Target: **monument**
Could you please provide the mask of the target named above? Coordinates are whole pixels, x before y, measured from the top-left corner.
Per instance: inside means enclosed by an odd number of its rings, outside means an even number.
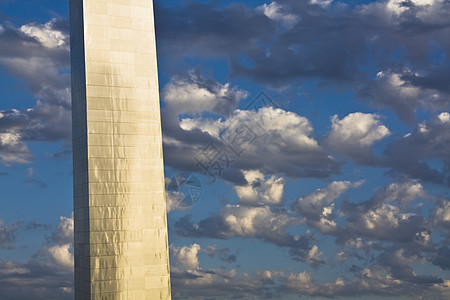
[[[74,208],[75,235],[74,242],[75,270],[75,299],[132,300],[144,300],[171,299],[170,284],[162,143],[155,38],[152,0],[70,0],[71,66],[72,80]]]

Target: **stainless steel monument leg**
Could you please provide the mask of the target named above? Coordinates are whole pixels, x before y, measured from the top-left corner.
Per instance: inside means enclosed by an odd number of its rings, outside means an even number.
[[[147,300],[170,299],[170,285],[162,143],[154,25],[152,0],[70,0],[71,64],[72,79],[74,203],[75,235],[74,247],[75,255],[75,299],[97,299],[107,300],[120,299]]]

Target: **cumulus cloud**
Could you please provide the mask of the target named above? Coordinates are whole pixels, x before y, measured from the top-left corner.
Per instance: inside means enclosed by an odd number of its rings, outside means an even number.
[[[300,21],[300,19],[296,14],[290,13],[288,9],[276,2],[272,2],[269,4],[264,4],[256,8],[257,11],[262,13],[270,19],[276,21],[280,23],[284,26],[288,28],[292,27]]]
[[[180,265],[186,269],[187,270],[195,270],[198,268],[199,264],[198,254],[201,249],[200,245],[196,244],[192,244],[191,246],[176,247],[172,245],[171,246],[170,248],[172,256],[176,259],[176,264]]]
[[[373,114],[368,114],[357,112],[348,115],[341,120],[338,119],[337,115],[332,117],[332,128],[325,140],[326,145],[333,151],[344,155],[360,163],[373,163],[375,159],[372,148],[375,143],[381,140],[390,134],[389,129],[381,123],[379,115]]]
[[[325,8],[329,6],[333,1],[334,0],[311,0],[308,2],[312,5],[318,5],[322,7],[323,8]]]
[[[9,262],[2,262],[4,261],[0,262],[0,265],[2,265],[2,268],[0,268],[0,273],[3,274],[7,275],[16,274],[26,274],[30,273],[30,270],[24,266],[17,263]]]
[[[57,245],[50,247],[47,249],[53,260],[56,265],[68,271],[69,271],[73,270],[74,264],[74,259],[73,254],[69,251],[72,246],[72,244],[65,244],[63,245]]]
[[[31,299],[68,300],[73,298],[71,291],[73,284],[73,272],[65,272],[35,261],[31,260],[25,263],[20,263],[4,261],[0,260],[0,288],[2,292],[2,296],[6,299]]]
[[[40,140],[44,141],[69,140],[71,132],[71,126],[69,121],[71,117],[70,108],[70,76],[67,70],[69,66],[69,57],[67,25],[65,21],[54,19],[46,24],[30,23],[17,28],[8,23],[0,33],[0,50],[0,65],[9,73],[25,82],[31,95],[36,98],[36,104],[31,108],[18,110],[14,108],[0,111],[0,158],[4,164],[21,163],[29,163],[32,156],[25,142]]]
[[[288,244],[295,239],[283,230],[298,223],[298,221],[290,217],[286,211],[282,209],[273,211],[267,206],[255,207],[251,207],[236,205],[226,205],[219,214],[200,221],[198,226],[188,225],[189,219],[185,218],[181,219],[176,225],[177,233],[181,235],[192,236],[199,236],[219,238],[226,238],[239,236],[242,237],[257,237],[277,243],[281,244]]]
[[[313,281],[311,274],[306,272],[301,272],[303,273],[295,274],[290,274],[287,279],[286,282],[286,287],[289,289],[296,291],[300,291],[300,289],[303,294],[307,291],[313,292],[312,291],[316,288],[316,284]]]
[[[388,204],[383,204],[380,206],[369,210],[352,218],[348,225],[351,230],[361,234],[368,235],[383,240],[395,240],[400,241],[402,240],[407,241],[410,239],[414,238],[418,228],[423,227],[424,220],[414,214],[402,213],[398,207]],[[416,225],[413,227],[409,227],[412,225]]]
[[[386,187],[383,192],[381,192],[376,196],[381,200],[376,200],[378,201],[397,202],[397,204],[408,204],[413,201],[419,199],[427,199],[428,197],[425,192],[423,185],[413,180],[410,181],[406,181],[398,183],[393,183]]]
[[[276,278],[277,272],[265,271],[258,272],[263,276],[252,276],[249,274],[239,274],[237,269],[226,270],[220,269],[209,269],[205,270],[201,269],[189,272],[172,267],[171,272],[171,277],[172,295],[173,299],[190,299],[188,300],[222,297],[245,298],[257,297],[258,298],[270,298],[282,294],[274,283],[268,278],[272,277]]]
[[[359,187],[363,182],[353,183],[348,181],[338,182],[337,181],[331,183],[327,188],[318,190],[308,195],[299,198],[292,206],[293,210],[306,218],[308,225],[312,226],[322,233],[327,234],[336,234],[338,231],[338,227],[334,219],[335,214],[333,211],[335,207],[334,201],[338,199],[345,191],[351,187]]]
[[[438,299],[443,296],[449,291],[448,286],[443,280],[437,277],[430,277],[414,274],[412,270],[409,266],[410,260],[404,256],[404,251],[400,250],[392,253],[383,258],[388,260],[397,258],[398,260],[394,265],[399,268],[397,270],[382,266],[371,266],[355,272],[355,277],[351,282],[342,277],[337,277],[334,282],[322,283],[317,283],[313,278],[312,274],[307,272],[292,273],[285,277],[285,287],[288,291],[319,297],[353,297],[356,295],[373,295],[394,296],[399,295],[412,297],[419,295],[426,297],[437,297]],[[434,286],[427,290],[423,289],[424,286]]]
[[[437,203],[436,208],[436,210],[434,218],[435,223],[440,225],[443,226],[450,228],[450,200],[448,199],[442,199]]]
[[[69,299],[73,298],[72,290],[73,286],[73,262],[74,262],[72,250],[73,236],[73,217],[66,217],[62,216],[58,225],[48,241],[49,245],[40,249],[25,263],[20,263],[0,260],[0,288],[5,299],[47,299],[54,300]],[[28,230],[43,228],[48,230],[48,226],[31,222],[23,227]],[[5,227],[0,219],[0,245],[3,249]]]
[[[440,122],[446,124],[444,123],[449,123],[450,121],[450,113],[446,112],[443,112],[438,115],[438,120],[439,118]]]
[[[340,164],[325,153],[313,136],[313,128],[308,119],[291,112],[276,108],[268,107],[263,107],[257,110],[235,110],[228,119],[212,119],[199,117],[195,118],[182,118],[178,130],[174,129],[172,125],[167,125],[165,145],[167,163],[174,167],[187,166],[190,162],[190,170],[195,170],[194,158],[198,157],[201,161],[203,151],[208,145],[212,145],[227,155],[231,169],[246,170],[258,170],[266,175],[286,175],[293,178],[310,177],[327,177],[333,174],[339,173]],[[192,140],[201,139],[204,143],[192,145]],[[188,141],[187,136],[196,137]]]
[[[411,265],[417,261],[417,257],[413,254],[409,254],[408,250],[402,249],[389,249],[381,254],[378,259],[381,266],[387,269],[393,277],[395,279],[407,282],[416,283],[430,284],[437,283],[443,283],[443,279],[435,276],[418,275]]]
[[[180,114],[185,113],[191,113],[195,114],[207,111],[223,115],[227,115],[236,108],[240,100],[247,98],[247,92],[239,89],[235,87],[231,87],[229,83],[221,84],[212,79],[203,78],[198,70],[196,71],[191,70],[183,76],[174,76],[171,80],[162,90],[162,96],[165,102]]]
[[[237,237],[252,238],[256,238],[283,247],[287,247],[293,258],[300,261],[304,261],[307,256],[314,238],[312,234],[308,233],[302,234],[292,234],[286,231],[288,228],[302,224],[302,221],[292,216],[284,209],[271,209],[267,206],[256,207],[235,205],[226,205],[219,213],[202,220],[196,224],[191,221],[189,215],[178,220],[175,224],[176,234],[181,236],[223,239],[228,239]]]
[[[308,251],[308,254],[306,258],[306,262],[312,267],[314,268],[318,268],[320,265],[325,264],[325,261],[321,258],[323,254],[323,252],[320,252],[318,247],[319,246],[315,245]]]
[[[180,8],[159,7],[156,16],[157,25],[161,30],[160,46],[168,56],[175,52],[184,57],[203,57],[209,55],[224,57],[229,60],[233,75],[247,76],[258,82],[279,87],[298,80],[313,79],[340,87],[345,84],[353,88],[360,97],[376,106],[388,107],[398,114],[401,119],[410,124],[415,120],[415,110],[421,108],[429,109],[431,104],[434,108],[448,110],[449,104],[449,88],[447,83],[450,75],[448,55],[449,45],[447,37],[449,7],[445,1],[377,1],[365,4],[344,6],[340,4],[339,9],[323,9],[330,6],[331,1],[280,1],[267,3],[255,9],[241,4],[219,8],[215,3],[201,4],[193,2]],[[367,70],[375,66],[383,71],[372,81]],[[286,22],[284,30],[279,30],[275,24]],[[171,18],[179,21],[169,24]],[[226,32],[219,28],[227,28]]]
[[[386,11],[397,17],[403,13],[413,11],[416,15],[416,16],[425,21],[426,21],[430,14],[434,13],[435,8],[440,7],[444,1],[438,0],[413,0],[406,2],[399,0],[390,0],[384,3]]]
[[[318,297],[350,297],[356,295],[371,295],[375,294],[384,295],[433,295],[434,290],[439,290],[443,296],[448,289],[446,285],[439,277],[429,277],[415,274],[410,267],[413,258],[402,250],[387,252],[378,258],[381,264],[368,267],[355,272],[355,279],[349,280],[338,276],[334,281],[327,283],[318,283],[309,272],[294,273],[286,274],[282,271],[266,270],[258,270],[255,277],[250,274],[240,275],[235,268],[228,271],[221,269],[203,269],[197,255],[203,249],[196,244],[179,247],[173,247],[175,262],[171,269],[173,294],[174,299],[195,299],[199,297],[211,297],[230,296],[248,298],[252,297],[265,298],[272,298],[290,294],[307,295]],[[322,254],[315,244],[308,252],[307,259],[314,266],[323,264]],[[394,270],[384,265],[391,259],[398,259],[395,265],[398,269]],[[421,290],[421,284],[433,284],[433,290]],[[420,285],[411,289],[411,283]],[[386,286],[392,289],[386,290]]]
[[[175,299],[194,299],[214,297],[232,297],[239,298],[260,297],[264,298],[280,294],[276,290],[275,280],[282,275],[282,272],[265,270],[257,271],[256,275],[246,274],[239,274],[238,270],[234,268],[214,268],[206,269],[202,268],[199,256],[199,252],[205,252],[211,257],[218,255],[230,264],[236,261],[228,257],[228,249],[224,248],[220,249],[213,245],[208,246],[204,248],[197,244],[192,244],[178,247],[171,244],[170,248],[172,257],[171,262],[171,275],[172,297]]]
[[[380,71],[377,75],[375,79],[359,91],[359,95],[370,101],[374,106],[383,107],[387,107],[393,110],[399,117],[403,121],[411,125],[416,119],[415,113],[417,108],[426,107],[429,109],[433,107],[446,107],[445,101],[447,102],[446,96],[441,94],[438,90],[432,87],[420,87],[417,83],[421,80],[422,76],[415,74],[408,70],[396,73],[391,71]]]
[[[71,127],[70,123],[71,117],[70,111],[61,106],[49,104],[38,100],[34,107],[24,110],[19,111],[14,109],[6,111],[1,111],[4,117],[0,119],[0,130],[11,137],[10,141],[17,147],[21,146],[20,142],[35,141],[54,141],[67,139],[71,134]],[[21,149],[23,150],[19,152],[25,152],[25,149]]]
[[[45,24],[38,24],[36,23],[24,25],[19,29],[8,25],[3,33],[0,34],[0,41],[9,47],[0,47],[0,64],[12,75],[25,80],[30,91],[36,98],[54,104],[65,105],[66,108],[70,108],[70,75],[68,71],[69,65],[69,50],[67,46],[69,35],[66,21],[55,19]],[[59,37],[53,42],[52,34]],[[11,49],[18,49],[12,52]],[[23,31],[28,31],[28,35]]]
[[[239,198],[239,203],[247,205],[281,205],[283,202],[283,196],[284,182],[283,178],[277,178],[273,176],[265,180],[265,176],[259,171],[255,170],[248,171],[244,171],[244,176],[249,185],[237,186],[234,187]]]
[[[3,164],[7,165],[7,166],[13,163],[29,163],[32,156],[31,152],[25,144],[21,142],[21,138],[20,134],[11,130],[12,131],[6,132],[0,132],[0,158]]]
[[[60,221],[56,228],[55,232],[52,234],[52,238],[55,243],[63,245],[69,244],[73,243],[74,235],[74,227],[73,212],[70,217],[60,216]]]
[[[415,247],[419,249],[428,248],[432,246],[429,228],[424,217],[420,212],[412,210],[409,206],[400,206],[397,204],[406,204],[414,200],[424,199],[425,195],[421,185],[414,182],[392,184],[385,188],[376,192],[372,198],[366,201],[356,204],[351,203],[344,201],[340,211],[346,216],[347,222],[343,233],[339,239],[359,236],[373,238],[382,241],[387,241],[410,245],[411,249]]]
[[[179,205],[180,201],[182,201],[185,197],[185,196],[182,192],[178,191],[166,191],[165,195],[166,199],[166,209],[167,213],[177,210],[184,210],[189,208]]]
[[[54,245],[42,248],[38,252],[37,257],[39,257],[43,260],[40,262],[52,266],[56,266],[56,268],[66,272],[73,272],[74,260],[73,251],[74,227],[73,212],[70,217],[60,216],[60,221],[57,226],[55,230],[51,235],[51,239]]]
[[[56,48],[64,46],[67,48],[68,44],[68,36],[59,30],[54,28],[58,21],[57,19],[53,19],[45,24],[32,23],[20,26],[20,31],[31,37],[35,38],[37,40],[43,45],[48,48]]]
[[[449,150],[450,133],[450,122],[446,122],[446,115],[444,111],[430,121],[420,123],[414,131],[396,140],[387,147],[383,154],[382,160],[384,165],[389,167],[395,173],[406,174],[412,178],[446,185],[450,184],[448,171],[450,164]],[[430,164],[430,160],[438,161],[438,163]]]

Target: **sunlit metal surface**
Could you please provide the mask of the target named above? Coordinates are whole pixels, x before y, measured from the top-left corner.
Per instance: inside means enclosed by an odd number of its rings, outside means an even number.
[[[75,299],[170,299],[170,286],[163,161],[153,10],[152,0],[70,0],[73,125],[75,250]]]

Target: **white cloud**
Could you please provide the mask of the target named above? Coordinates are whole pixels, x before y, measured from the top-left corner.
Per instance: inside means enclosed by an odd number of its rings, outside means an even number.
[[[294,220],[288,217],[284,214],[279,214],[271,211],[268,206],[258,207],[248,207],[236,205],[227,205],[222,211],[220,215],[222,220],[229,230],[226,234],[231,236],[254,237],[268,237],[278,233],[284,233],[284,229],[287,227],[295,224]]]
[[[38,100],[33,108],[20,111],[15,110],[1,111],[3,117],[0,126],[0,158],[6,165],[10,165],[14,163],[20,163],[24,164],[29,163],[33,156],[25,143],[31,141],[54,141],[62,139],[66,139],[70,137],[71,129],[70,121],[71,115],[70,111],[59,104],[52,104]]]
[[[443,200],[438,206],[436,210],[435,217],[435,222],[439,224],[445,225],[449,227],[450,227],[450,201],[446,200]]]
[[[443,1],[435,0],[412,0],[408,1],[400,0],[389,0],[385,1],[372,3],[367,4],[360,7],[361,11],[365,14],[373,14],[382,13],[389,17],[389,21],[394,21],[400,17],[405,12],[410,12],[413,7],[419,8],[416,13],[418,17],[423,17],[428,15],[433,10],[434,6],[438,6]]]
[[[294,250],[293,255],[298,256],[303,259],[305,255],[304,249],[309,249],[309,244],[312,238],[310,234],[300,235],[292,235],[286,231],[290,227],[303,224],[303,222],[297,218],[292,217],[290,213],[285,209],[279,208],[273,210],[268,206],[260,206],[256,207],[237,205],[226,205],[219,213],[202,220],[197,224],[193,224],[188,217],[183,218],[175,225],[177,234],[181,236],[202,237],[226,239],[237,237],[256,238],[275,244],[282,247],[288,247]]]
[[[446,112],[443,112],[438,115],[438,119],[443,123],[450,123],[450,113]]]
[[[375,242],[372,241],[361,237],[354,237],[356,238],[351,238],[346,241],[345,244],[345,250],[347,250],[350,248],[354,248],[358,250],[358,251],[362,251],[367,256],[370,252],[375,246]],[[344,250],[339,254],[339,256],[347,258]]]
[[[401,71],[394,71],[390,70],[380,71],[374,80],[368,83],[366,87],[360,90],[360,96],[370,101],[373,106],[380,107],[387,107],[393,110],[399,117],[403,121],[409,124],[413,124],[416,120],[416,109],[420,107],[428,109],[432,108],[441,109],[448,108],[445,104],[447,102],[445,94],[439,91],[439,85],[434,86],[430,84],[420,84],[424,81],[434,80],[418,72],[415,72],[406,68]],[[410,54],[413,55],[421,55],[419,54]]]
[[[329,6],[334,0],[310,0],[309,3],[309,4],[314,5],[318,5],[322,7],[323,8],[325,8]]]
[[[408,8],[403,0],[388,0],[386,4],[386,9],[391,12],[398,15],[407,10],[408,10]]]
[[[417,296],[426,298],[430,295],[428,291],[424,291],[422,287],[412,288],[410,282],[428,284],[442,281],[439,277],[417,275],[410,265],[418,258],[414,256],[407,257],[404,250],[402,249],[389,253],[383,253],[378,259],[381,265],[372,265],[355,272],[355,277],[349,284],[341,277],[337,277],[334,282],[324,283],[320,284],[315,282],[311,273],[303,272],[296,274],[290,274],[285,279],[286,283],[286,287],[289,291],[319,297],[343,297],[347,299],[365,295],[385,295],[388,290],[388,295]],[[443,295],[449,289],[445,282],[436,284],[436,290],[440,290]]]
[[[70,75],[63,69],[67,66],[61,66],[58,61],[54,60],[49,54],[44,56],[26,57],[0,57],[0,63],[13,75],[27,80],[27,83],[30,90],[36,98],[45,103],[50,103],[56,105],[61,105],[69,107],[71,99],[70,96]]]
[[[224,153],[231,164],[226,166],[231,169],[219,175],[233,183],[243,184],[244,180],[241,170],[258,170],[267,175],[285,175],[296,178],[307,177],[327,177],[331,174],[338,173],[340,164],[325,152],[314,137],[314,130],[308,119],[295,113],[272,107],[263,107],[257,110],[233,110],[238,97],[226,96],[227,100],[209,101],[205,104],[200,103],[205,99],[212,99],[216,97],[203,97],[201,101],[188,104],[188,98],[184,92],[177,93],[187,86],[196,91],[200,90],[217,95],[213,90],[219,86],[225,86],[212,80],[203,79],[196,71],[192,71],[186,76],[174,77],[169,85],[165,89],[167,106],[163,110],[163,122],[165,155],[167,163],[174,168],[192,171],[202,171],[193,159],[202,155],[202,151],[211,143]],[[223,114],[221,118],[206,117],[201,114],[187,116],[183,113],[196,110]]]
[[[55,242],[59,244],[73,243],[74,235],[74,227],[73,212],[71,216],[71,217],[60,216],[60,221],[56,229],[54,237]]]
[[[420,91],[420,89],[416,87],[410,85],[405,81],[401,79],[401,74],[393,73],[388,73],[385,78],[387,78],[387,80],[392,89],[395,89],[400,95],[404,97],[411,98],[417,97]]]
[[[73,284],[73,268],[64,268],[47,265],[38,260],[34,256],[31,260],[25,263],[20,263],[0,260],[0,287],[2,299],[33,299],[60,300],[73,298],[73,295],[62,295],[61,292],[64,287],[68,292]]]
[[[20,27],[20,30],[27,35],[36,39],[46,47],[49,48],[56,48],[61,47],[68,48],[67,42],[68,40],[68,36],[59,30],[53,29],[56,18],[44,24],[40,24],[34,23],[24,25]]]
[[[8,133],[0,133],[0,142],[2,146],[14,146],[18,144],[20,140],[20,135],[16,133],[12,132]]]
[[[283,178],[277,178],[274,176],[267,177],[259,171],[255,170],[248,171],[243,171],[244,176],[248,183],[248,185],[234,187],[238,195],[240,204],[252,205],[256,205],[260,204],[265,205],[281,205],[283,201],[283,196],[284,182]]]
[[[424,244],[429,244],[430,240],[426,241],[426,237],[422,234],[426,229],[423,218],[416,213],[406,212],[402,211],[399,207],[388,203],[379,203],[368,209],[364,210],[361,204],[361,209],[354,211],[348,215],[348,220],[346,228],[348,236],[363,236],[377,239],[383,241],[392,241],[398,243],[406,243],[419,245]]]
[[[334,219],[333,211],[335,206],[333,202],[339,198],[345,191],[351,187],[359,187],[363,182],[352,183],[348,181],[344,181],[340,182],[336,181],[330,184],[326,189],[319,189],[308,195],[299,198],[292,206],[293,210],[306,218],[308,223],[324,234],[336,233],[337,229],[337,225]]]
[[[52,258],[56,265],[64,269],[69,271],[73,269],[74,263],[74,259],[73,254],[69,251],[73,245],[69,244],[65,244],[63,245],[56,245],[47,249]]]
[[[278,144],[273,141],[264,147],[277,147],[273,150],[285,146],[290,146],[296,148],[302,148],[319,150],[318,142],[309,136],[314,132],[312,126],[307,118],[300,116],[293,112],[285,111],[284,110],[270,107],[262,107],[258,111],[242,110],[236,110],[231,117],[225,120],[220,119],[216,120],[211,119],[193,118],[194,119],[184,118],[180,121],[183,129],[190,130],[198,128],[219,139],[219,133],[225,129],[236,130],[236,126],[244,124],[251,128],[256,135],[269,135],[279,136],[280,144]]]
[[[417,199],[423,198],[427,198],[427,197],[422,185],[416,181],[408,181],[400,183],[393,183],[388,186],[384,191],[384,192],[379,195],[385,199],[382,201],[389,202],[395,201],[398,203],[409,203]]]
[[[325,262],[321,257],[323,254],[323,252],[320,252],[318,247],[319,246],[315,245],[309,250],[306,260],[306,261],[308,264],[314,268],[316,268],[325,263]]]
[[[73,212],[70,217],[60,216],[60,221],[57,226],[55,230],[52,234],[52,239],[56,245],[49,247],[43,249],[49,254],[52,261],[59,267],[64,270],[69,271],[73,270],[74,261],[74,257],[71,251],[73,250],[72,247],[74,239],[74,225]]]
[[[12,163],[16,163],[25,164],[30,163],[30,159],[32,156],[27,146],[22,143],[20,134],[16,132],[11,130],[12,131],[0,133],[0,158],[2,162],[8,166]]]
[[[398,207],[388,204],[384,204],[380,207],[375,209],[376,210],[371,210],[366,213],[360,218],[364,220],[362,224],[364,229],[374,232],[384,227],[397,228],[399,225],[399,220],[406,219],[411,215],[407,214],[401,214]]]
[[[332,121],[332,131],[330,135],[331,142],[336,142],[339,138],[344,143],[349,143],[356,146],[363,147],[370,146],[390,134],[389,130],[379,121],[380,116],[373,114],[358,113],[350,114],[341,120],[338,119],[337,115],[333,116]]]
[[[289,13],[287,9],[286,9],[281,5],[276,2],[272,2],[269,4],[264,4],[256,8],[256,10],[262,13],[270,19],[279,22],[288,29],[296,25],[300,20],[298,16],[292,13]]]
[[[270,107],[263,107],[256,111],[244,110],[236,110],[228,119],[188,118],[182,118],[180,125],[184,132],[180,132],[178,139],[185,138],[187,132],[198,135],[198,130],[212,137],[215,143],[227,146],[225,150],[230,160],[234,161],[232,167],[236,167],[242,170],[258,170],[267,175],[275,175],[284,174],[290,177],[327,177],[331,173],[337,172],[339,165],[334,159],[325,153],[313,136],[313,129],[308,119],[292,112]],[[196,154],[192,154],[189,158],[192,162],[192,157],[198,154],[198,149]],[[175,157],[180,156],[179,150]],[[209,143],[205,142],[204,147]]]
[[[272,280],[282,276],[282,272],[265,270],[255,272],[258,276],[252,276],[247,273],[243,273],[239,274],[237,270],[233,268],[226,270],[225,268],[209,269],[202,269],[198,255],[202,251],[214,255],[218,252],[215,246],[208,246],[204,251],[199,244],[191,244],[191,245],[179,247],[172,245],[170,247],[172,258],[171,274],[172,288],[172,297],[179,299],[197,299],[224,297],[242,298],[257,297],[263,295],[267,283],[267,288],[271,288],[273,284]]]
[[[342,242],[345,242],[346,247],[354,247],[368,256],[371,249],[376,248],[379,241],[389,241],[401,245],[408,245],[410,251],[417,249],[431,248],[433,246],[430,235],[428,222],[417,208],[418,206],[410,206],[411,202],[418,199],[429,199],[421,185],[414,181],[409,182],[395,183],[389,185],[383,189],[379,190],[368,200],[357,204],[344,201],[340,209],[340,216],[346,218],[346,223],[341,229],[340,237]]]
[[[417,17],[425,23],[432,24],[445,24],[448,20],[447,2],[444,0],[413,0],[414,5],[418,7],[417,13]]]
[[[439,184],[448,184],[449,149],[450,133],[450,122],[445,122],[445,115],[439,114],[438,116],[429,121],[419,123],[413,132],[403,137],[396,140],[387,147],[381,159],[384,165],[389,166],[395,172],[407,174],[409,177]],[[431,165],[430,161],[434,162]]]
[[[0,48],[0,64],[9,74],[24,82],[32,95],[37,99],[34,107],[28,109],[1,111],[0,138],[0,159],[7,165],[14,163],[29,163],[32,156],[25,143],[31,140],[49,141],[66,140],[70,138],[71,128],[69,120],[71,116],[70,107],[70,75],[68,71],[69,56],[68,35],[57,27],[65,27],[62,21],[54,19],[45,24],[33,23],[24,25],[19,28],[15,28],[10,24],[5,26],[5,32],[10,32],[1,36],[1,43],[11,46]]]
[[[183,130],[190,131],[197,129],[201,129],[202,131],[207,133],[214,137],[219,138],[221,132],[224,128],[226,126],[222,119],[200,118],[183,118],[180,122],[180,126]]]
[[[167,189],[165,194],[166,200],[166,209],[167,213],[177,210],[184,210],[188,208],[179,205],[180,201],[184,199],[185,195],[182,192],[178,191],[167,191]]]
[[[381,21],[390,24],[398,25],[399,23],[403,22],[407,23],[411,17],[419,20],[423,23],[429,25],[446,24],[448,17],[447,5],[445,0],[410,0],[406,1],[402,0],[389,0],[385,1],[378,1],[359,6],[359,11],[366,16],[375,16]]]
[[[450,280],[445,278],[441,284],[435,284],[432,286],[432,290],[434,290],[438,293],[440,294],[440,299],[445,299],[450,293]]]
[[[295,274],[290,274],[287,278],[287,282],[286,284],[287,288],[291,290],[304,292],[308,293],[312,293],[317,289],[316,285],[313,280],[311,274],[306,272],[301,272],[303,273]]]
[[[332,117],[332,129],[327,136],[325,141],[329,148],[336,152],[349,157],[359,162],[370,162],[373,158],[373,151],[371,147],[377,142],[390,135],[390,130],[379,121],[380,116],[376,114],[370,114],[357,112],[348,115],[341,120],[338,119],[337,115]]]
[[[6,262],[0,261],[0,274],[5,274],[9,276],[11,276],[19,274],[21,275],[28,274],[31,272],[28,268],[20,264],[12,262]]]
[[[174,76],[171,80],[162,90],[162,95],[165,102],[174,110],[178,113],[198,113],[206,111],[214,112],[220,114],[226,115],[232,111],[237,105],[239,101],[247,97],[247,92],[239,89],[235,87],[231,87],[229,83],[223,84],[217,82],[212,79],[205,79],[196,71],[191,71],[185,76]]]
[[[71,287],[61,287],[60,290],[65,293],[70,294],[74,293],[73,292],[73,288]]]
[[[49,53],[40,53],[37,49],[26,52],[32,56],[30,57],[24,54],[13,56],[0,54],[0,64],[13,75],[21,79],[25,79],[31,93],[38,99],[35,106],[29,109],[19,111],[14,109],[6,111],[1,111],[0,138],[0,158],[5,164],[20,163],[29,163],[32,156],[25,142],[32,140],[62,140],[70,138],[71,126],[69,121],[71,117],[70,106],[70,76],[66,70],[61,71],[68,66],[61,64],[61,57],[54,57]],[[59,50],[65,54],[54,53],[55,56],[63,56],[69,53],[65,50]]]
[[[386,9],[396,15],[399,15],[404,12],[410,9],[410,8],[404,0],[388,0],[386,4]],[[430,6],[442,1],[430,0],[409,0],[411,1],[409,2],[415,6],[420,6],[422,10],[423,9],[426,9],[426,6]]]
[[[174,257],[176,260],[177,265],[184,267],[187,270],[195,270],[199,267],[199,263],[198,254],[201,249],[200,245],[196,244],[193,244],[189,246],[184,246],[180,248],[172,245],[170,247],[171,253]]]

